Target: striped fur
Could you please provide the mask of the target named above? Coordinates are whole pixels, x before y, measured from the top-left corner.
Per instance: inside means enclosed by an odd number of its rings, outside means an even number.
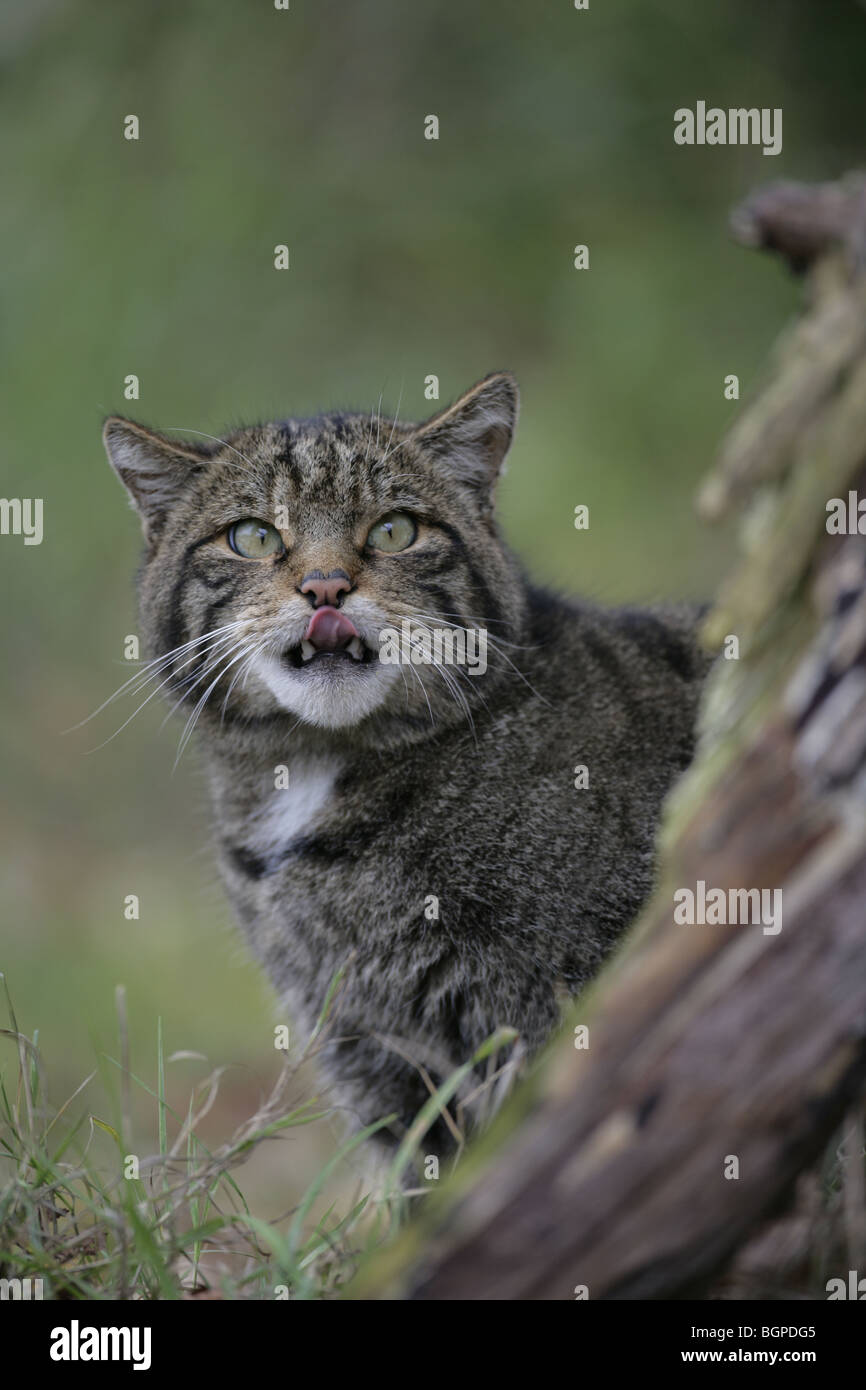
[[[706,664],[693,637],[697,613],[686,608],[605,611],[545,594],[527,581],[496,530],[493,489],[515,427],[518,391],[510,375],[497,373],[420,427],[352,413],[238,429],[223,442],[177,443],[117,417],[105,423],[107,451],[142,518],[147,549],[140,577],[142,626],[152,657],[180,649],[159,673],[168,694],[196,725],[211,785],[220,868],[239,921],[300,1029],[312,1027],[336,970],[346,969],[335,1031],[321,1058],[336,1099],[359,1124],[394,1112],[393,1135],[401,1134],[427,1096],[422,1066],[435,1082],[463,1061],[501,1024],[518,1029],[524,1053],[537,1051],[557,1021],[557,993],[580,991],[635,913],[651,885],[653,837],[664,795],[691,755],[696,704]],[[310,618],[310,600],[299,591],[304,575],[337,571],[350,578],[343,607],[372,653],[380,629],[403,621],[487,628],[490,642],[486,674],[324,660],[303,671],[287,663]],[[225,543],[226,528],[245,516],[277,524],[286,552],[264,560],[241,560]],[[371,525],[395,509],[417,518],[418,539],[403,553],[371,553],[363,544]],[[589,788],[573,786],[578,763],[589,767]],[[219,629],[215,650],[199,639]]]

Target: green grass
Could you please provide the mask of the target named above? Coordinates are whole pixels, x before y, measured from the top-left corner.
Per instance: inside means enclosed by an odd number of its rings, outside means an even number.
[[[401,1143],[382,1181],[357,1195],[342,1212],[333,1202],[317,1217],[313,1214],[333,1175],[348,1156],[395,1118],[387,1115],[339,1144],[285,1220],[269,1222],[252,1211],[233,1173],[258,1146],[330,1117],[333,1112],[314,1097],[297,1098],[300,1071],[326,1036],[340,979],[334,982],[316,1026],[300,1056],[286,1060],[268,1097],[223,1143],[209,1147],[197,1131],[216,1101],[225,1067],[218,1068],[191,1089],[185,1114],[167,1101],[166,1068],[190,1054],[165,1055],[161,1018],[156,1029],[156,1089],[130,1068],[125,992],[117,990],[119,1058],[102,1054],[96,1067],[58,1108],[47,1095],[38,1032],[28,1038],[19,1027],[5,977],[0,975],[10,1021],[0,1038],[12,1057],[0,1057],[0,1278],[41,1279],[45,1298],[70,1300],[187,1299],[203,1296],[227,1299],[323,1299],[335,1297],[366,1260],[403,1225],[420,1190],[407,1187],[405,1178],[426,1134],[477,1065],[486,1060],[494,1081],[496,1055],[514,1039],[510,1029],[497,1033],[431,1095]],[[151,1102],[157,1146],[151,1155],[138,1152],[133,1136],[133,1087]],[[87,1090],[100,1072],[115,1103],[110,1120],[87,1108]],[[456,1163],[463,1148],[463,1134],[448,1114],[458,1141]]]
[[[370,1239],[369,1229],[358,1244],[358,1230],[370,1201],[367,1193],[342,1217],[331,1209],[309,1225],[310,1208],[323,1183],[319,1175],[295,1210],[288,1236],[252,1213],[232,1172],[262,1142],[320,1119],[325,1112],[313,1098],[287,1104],[299,1065],[286,1063],[267,1101],[222,1144],[211,1149],[196,1131],[217,1097],[223,1068],[193,1087],[185,1115],[177,1112],[166,1100],[166,1064],[160,1020],[156,1045],[156,1090],[115,1057],[102,1057],[101,1066],[115,1071],[116,1114],[109,1120],[81,1106],[99,1067],[56,1109],[45,1092],[37,1035],[28,1039],[20,1029],[7,991],[10,1027],[0,1031],[18,1063],[10,1082],[5,1064],[0,1072],[0,1246],[4,1277],[42,1278],[46,1297],[70,1299],[178,1299],[206,1292],[226,1298],[274,1298],[282,1285],[291,1297],[323,1297],[339,1286]],[[155,1108],[157,1151],[151,1154],[138,1153],[132,1137],[131,1086],[147,1095]],[[118,999],[121,1058],[128,1053],[123,992]],[[331,1160],[331,1168],[367,1134],[350,1139]]]

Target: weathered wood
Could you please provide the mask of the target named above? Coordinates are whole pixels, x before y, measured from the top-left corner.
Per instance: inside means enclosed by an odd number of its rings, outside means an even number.
[[[590,1298],[669,1298],[699,1292],[789,1192],[798,1174],[817,1156],[866,1080],[866,537],[826,534],[826,500],[866,483],[866,280],[861,249],[866,243],[866,201],[859,181],[814,190],[777,189],[750,203],[736,225],[753,243],[778,249],[801,269],[810,261],[808,312],[781,344],[774,379],[739,419],[702,494],[703,510],[717,515],[748,498],[744,554],[706,627],[711,642],[739,638],[739,660],[720,660],[710,680],[698,758],[667,808],[658,889],[617,958],[571,1014],[563,1034],[442,1193],[352,1287],[352,1297],[570,1299],[584,1285]],[[782,924],[686,925],[675,920],[675,893],[699,885],[726,890],[780,890]],[[577,1050],[571,1033],[576,1024],[589,1025],[589,1049]]]

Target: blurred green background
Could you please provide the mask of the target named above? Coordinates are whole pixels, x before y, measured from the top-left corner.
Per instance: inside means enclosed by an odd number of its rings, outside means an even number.
[[[115,409],[159,426],[215,432],[245,420],[378,402],[408,418],[429,413],[423,378],[439,375],[443,403],[492,368],[512,368],[523,386],[522,420],[500,499],[506,531],[537,577],[608,600],[712,593],[731,540],[692,519],[692,493],[737,405],[723,399],[723,377],[735,371],[747,396],[799,291],[781,269],[735,247],[726,236],[727,209],[761,181],[833,177],[863,158],[866,16],[855,2],[596,0],[582,13],[567,0],[453,2],[294,0],[286,13],[267,0],[17,0],[0,11],[2,81],[2,398],[4,495],[44,498],[45,536],[41,547],[2,537],[4,690],[3,928],[0,955],[24,1031],[39,1027],[54,1101],[62,1101],[106,1049],[116,1055],[113,986],[127,985],[135,1069],[153,1085],[158,1014],[170,1049],[193,1049],[231,1067],[207,1134],[220,1139],[253,1109],[274,1070],[272,996],[235,935],[210,862],[202,784],[192,750],[172,777],[178,727],[164,727],[155,703],[98,752],[134,707],[121,701],[83,730],[63,735],[127,678],[122,641],[137,629],[132,578],[138,555],[138,526],[100,450],[101,416]],[[673,110],[697,102],[784,108],[784,150],[776,159],[755,148],[679,148],[673,142]],[[335,1141],[324,1124],[257,1156],[240,1182],[262,1216],[283,1211]],[[172,1063],[168,1087],[180,1108],[203,1063]],[[591,531],[573,530],[576,503],[590,504]],[[573,270],[574,244],[590,245],[590,270]],[[140,895],[141,920],[124,920],[123,897]],[[140,376],[141,400],[123,401],[126,374]],[[272,268],[276,243],[290,246],[290,271]],[[81,1103],[98,1113],[109,1104],[97,1084]],[[150,1110],[137,1140],[144,1151],[155,1144]],[[439,142],[424,140],[424,116],[440,117]],[[123,139],[124,116],[140,117],[140,140]]]

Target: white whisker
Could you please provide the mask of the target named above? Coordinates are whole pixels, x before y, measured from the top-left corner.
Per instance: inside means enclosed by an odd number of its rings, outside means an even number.
[[[168,677],[155,687],[110,737],[88,752],[93,753],[103,748],[122,732],[157,694],[172,682],[175,677],[176,673],[173,669]],[[212,642],[210,646],[195,652],[179,665],[178,669],[180,670],[202,656],[209,658],[213,651],[231,641],[230,637],[223,636],[216,642]],[[165,669],[166,658],[161,658],[158,669],[150,673],[134,693],[138,694]],[[169,654],[169,658],[173,658],[176,651],[182,651],[189,645],[195,645],[205,639],[197,639],[196,643],[190,644],[184,644],[184,648],[179,648]],[[216,634],[212,632],[204,636],[211,639]],[[229,626],[235,627],[240,624],[233,624]],[[250,620],[242,620],[245,624]]]
[[[216,442],[229,449],[245,462],[250,465],[249,469],[239,470],[253,477],[258,477],[254,462],[225,440],[198,430],[181,427],[166,427],[166,433],[192,433]],[[237,468],[239,465],[230,465]]]
[[[222,678],[233,665],[245,657],[247,651],[241,651],[223,666],[198,702],[188,720],[182,733],[173,769],[173,773],[177,768],[200,715],[204,708],[210,695]]]
[[[73,732],[87,724],[125,692],[136,693],[132,689],[138,682],[142,682],[141,688],[174,658],[219,634],[235,628],[249,620],[238,620],[185,643],[151,660],[138,670],[95,710],[83,720],[72,726],[63,733]]]
[[[435,721],[427,692],[424,683],[414,665],[410,664],[409,668],[411,672],[417,679],[426,700],[432,726],[435,727]]]

